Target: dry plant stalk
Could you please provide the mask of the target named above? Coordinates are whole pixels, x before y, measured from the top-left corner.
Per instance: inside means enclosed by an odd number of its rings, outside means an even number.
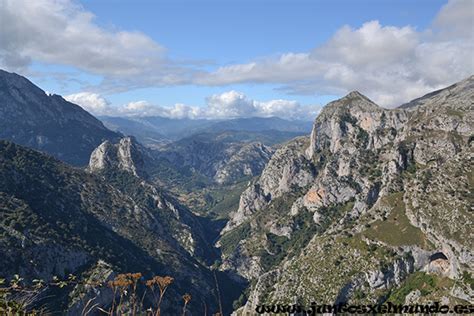
[[[172,284],[174,279],[172,277],[168,276],[156,276],[146,282],[146,286],[150,288],[155,298],[155,302],[157,303],[157,308],[155,313],[152,313],[156,316],[160,316],[161,314],[161,305],[163,298],[164,295],[168,287],[168,286]],[[156,297],[155,292],[155,287],[158,286],[159,290],[159,297],[157,301]]]
[[[188,304],[191,300],[192,297],[191,296],[189,293],[185,293],[187,294],[183,295],[184,304],[183,309],[183,314],[181,315],[185,316],[186,312],[186,308]]]

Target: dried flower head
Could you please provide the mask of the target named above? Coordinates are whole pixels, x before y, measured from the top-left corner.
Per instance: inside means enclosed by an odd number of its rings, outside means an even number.
[[[152,287],[153,287],[155,283],[153,279],[149,280],[146,281],[146,286],[151,288]]]
[[[133,280],[131,279],[129,274],[118,274],[114,280],[108,282],[108,286],[112,288],[116,288],[125,289],[129,286],[133,284]]]
[[[155,284],[157,284],[161,291],[164,291],[169,285],[173,283],[174,279],[171,277],[167,276],[163,277],[159,276],[154,276]]]
[[[190,302],[190,301],[192,297],[189,293],[185,293],[187,294],[183,295],[183,299],[186,305],[187,304]]]

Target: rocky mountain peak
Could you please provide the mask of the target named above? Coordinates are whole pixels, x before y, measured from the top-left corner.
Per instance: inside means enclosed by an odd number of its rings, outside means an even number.
[[[368,99],[368,98],[358,91],[356,90],[354,90],[350,92],[343,98],[355,98]]]
[[[379,111],[383,109],[367,97],[357,91],[352,91],[345,96],[335,101],[329,103],[325,106],[321,112],[320,119],[326,119],[326,115],[333,115],[337,113],[353,112],[368,111]]]
[[[3,87],[10,87],[35,89],[39,91],[44,93],[44,92],[33,84],[27,79],[15,73],[11,73],[0,69],[0,85]]]
[[[447,302],[472,301],[472,234],[468,231],[472,225],[472,196],[468,195],[472,182],[472,140],[474,121],[474,85],[471,77],[445,89],[434,92],[411,102],[412,107],[390,110],[379,107],[356,91],[326,106],[315,121],[309,143],[292,141],[276,151],[257,180],[251,183],[241,195],[239,209],[232,213],[219,241],[222,251],[222,269],[235,272],[253,283],[247,304],[238,311],[243,315],[264,302],[286,302],[289,293],[294,293],[295,301],[305,303],[315,301],[350,302],[387,300],[391,302],[400,295],[400,302],[425,302],[441,298]],[[433,287],[433,295],[419,294],[416,280],[446,280],[452,284],[448,287]]]
[[[407,120],[405,111],[397,111],[385,109],[379,106],[368,98],[357,91],[353,91],[342,98],[332,102],[325,106],[315,121],[311,136],[311,142],[307,152],[308,157],[312,157],[315,152],[321,151],[327,149],[334,153],[341,149],[347,150],[351,151],[358,147],[369,148],[381,147],[384,143],[391,141],[392,135],[380,132],[387,128],[393,128],[397,130],[403,127],[403,123]]]
[[[109,170],[120,170],[129,172],[138,177],[143,177],[147,174],[143,171],[145,162],[145,153],[144,148],[136,142],[134,138],[130,137],[123,137],[119,142],[114,144],[109,141],[105,141],[94,150],[91,155],[88,168],[89,171],[94,172]]]

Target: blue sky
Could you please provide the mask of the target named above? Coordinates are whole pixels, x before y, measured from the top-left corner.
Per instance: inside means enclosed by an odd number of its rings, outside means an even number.
[[[436,0],[350,0],[328,1],[279,0],[163,1],[125,0],[79,1],[59,0],[15,1],[5,0],[2,41],[0,45],[0,66],[26,75],[45,90],[64,95],[97,114],[111,113],[125,115],[159,114],[195,117],[202,116],[266,116],[273,115],[311,118],[320,106],[352,90],[360,90],[382,105],[390,107],[463,78],[473,72],[473,62],[469,52],[473,44],[473,2],[469,0],[440,1]],[[13,15],[20,24],[23,17],[28,25],[15,27],[7,24]],[[49,46],[37,42],[43,36],[43,42],[54,40]],[[452,67],[450,75],[438,73],[450,69],[446,65]],[[36,34],[36,39],[24,34],[28,32]],[[7,31],[19,33],[15,39]],[[17,52],[8,51],[13,46]],[[171,111],[178,104],[182,107]]]

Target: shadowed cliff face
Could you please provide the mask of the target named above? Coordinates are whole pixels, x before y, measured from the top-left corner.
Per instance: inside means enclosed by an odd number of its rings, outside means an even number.
[[[426,278],[424,273],[436,272],[434,278],[459,280],[472,273],[473,241],[469,227],[474,223],[470,210],[473,200],[469,190],[472,186],[472,140],[474,121],[474,78],[471,77],[459,83],[416,100],[397,109],[389,110],[380,107],[358,92],[352,92],[343,98],[328,104],[316,119],[310,137],[294,139],[276,151],[258,179],[248,187],[241,196],[239,209],[231,215],[218,243],[223,252],[221,269],[233,271],[250,280],[259,279],[254,284],[247,303],[237,314],[254,309],[256,305],[265,303],[358,302],[376,302],[387,298],[390,292]],[[450,288],[436,289],[439,300],[443,296],[451,302],[465,301],[472,292],[467,278],[464,285],[448,281]],[[444,252],[449,259],[442,261],[442,268],[434,269],[428,258],[438,250]],[[431,298],[420,296],[418,301],[426,301]]]
[[[105,140],[117,140],[121,135],[106,129],[102,123],[80,107],[65,100],[57,95],[49,95],[22,76],[0,70],[0,139],[10,140],[16,143],[43,151],[71,164],[81,166],[87,165],[92,150]]]

